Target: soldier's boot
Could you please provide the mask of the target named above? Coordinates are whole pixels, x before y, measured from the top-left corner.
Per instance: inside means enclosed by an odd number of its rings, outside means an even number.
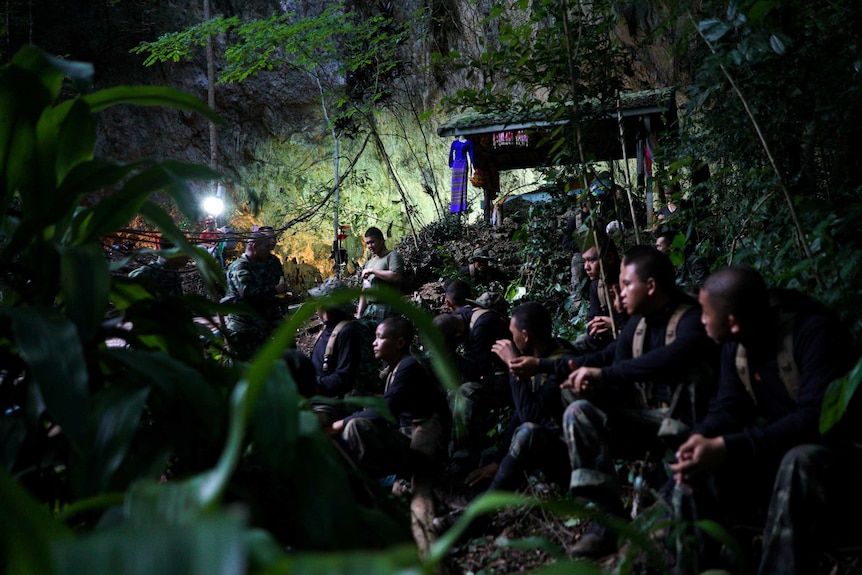
[[[616,533],[602,526],[592,522],[580,539],[571,549],[571,553],[572,557],[599,558],[615,553],[618,549]]]

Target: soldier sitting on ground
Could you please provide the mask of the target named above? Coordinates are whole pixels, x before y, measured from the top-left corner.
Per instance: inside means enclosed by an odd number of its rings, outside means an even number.
[[[436,471],[445,457],[451,419],[445,395],[437,379],[426,366],[410,353],[415,333],[412,323],[400,316],[391,316],[377,326],[373,348],[375,356],[387,364],[389,371],[383,398],[396,422],[392,425],[372,409],[364,409],[334,422],[331,429],[341,436],[360,468],[373,477],[383,477],[394,474],[403,478],[410,477],[417,473],[427,475]]]
[[[561,381],[553,374],[538,374],[532,377],[509,377],[514,410],[491,462],[471,472],[467,477],[467,484],[473,487],[491,479],[489,490],[514,490],[522,483],[524,471],[534,468],[541,469],[552,480],[560,480],[567,469],[565,462],[565,445],[562,441],[560,423],[563,408],[559,386]],[[568,350],[559,347],[552,334],[552,318],[547,309],[537,302],[527,302],[515,308],[510,321],[511,339],[501,339],[494,346],[494,352],[507,363],[522,353],[542,358],[557,358]]]
[[[486,292],[477,300],[470,300],[470,286],[462,280],[452,280],[445,285],[446,301],[454,316],[461,320],[465,336],[462,353],[454,357],[463,382],[459,395],[463,400],[463,408],[459,411],[463,419],[465,435],[456,445],[457,454],[473,460],[475,465],[482,450],[489,446],[488,432],[493,426],[493,417],[503,408],[512,404],[508,384],[508,370],[505,364],[491,349],[498,340],[510,338],[509,319],[505,313],[507,304],[504,298],[498,293]]]
[[[699,293],[707,335],[722,344],[719,389],[706,417],[679,448],[673,470],[678,487],[678,502],[691,493],[698,518],[717,520],[725,525],[765,524],[759,575],[809,574],[818,572],[819,553],[829,546],[862,543],[858,519],[862,506],[857,477],[862,465],[862,437],[857,398],[836,428],[823,436],[820,429],[824,395],[829,384],[847,371],[854,361],[849,331],[822,305],[797,292],[769,290],[759,273],[749,267],[736,266],[716,272],[706,279]],[[699,570],[710,568],[710,556],[700,557]]]
[[[370,342],[366,340],[363,328],[355,321],[355,305],[351,302],[321,306],[318,310],[318,315],[323,323],[323,328],[315,342],[310,356],[316,372],[316,380],[312,394],[335,398],[369,393],[360,377],[363,371],[363,362],[369,362],[369,354],[362,351],[365,346],[370,347]],[[318,404],[313,407],[326,426],[350,413],[349,408],[343,405]],[[347,291],[348,287],[336,278],[329,278],[319,286],[310,290],[309,295],[314,299],[322,298]]]

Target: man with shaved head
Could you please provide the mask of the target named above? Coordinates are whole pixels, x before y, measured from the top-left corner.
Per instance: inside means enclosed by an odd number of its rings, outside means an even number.
[[[691,495],[700,519],[712,518],[728,525],[748,524],[752,518],[763,522],[763,511],[767,510],[760,574],[817,573],[818,550],[849,535],[859,538],[858,516],[862,503],[858,488],[858,472],[862,467],[859,420],[847,414],[837,426],[824,435],[819,427],[826,386],[844,374],[853,362],[848,331],[821,304],[795,291],[769,290],[758,272],[748,267],[734,266],[709,275],[699,293],[703,324],[709,337],[722,345],[719,389],[704,419],[677,451],[673,471],[678,494]],[[858,526],[839,532],[836,527],[843,524]],[[698,568],[710,567],[702,562]]]

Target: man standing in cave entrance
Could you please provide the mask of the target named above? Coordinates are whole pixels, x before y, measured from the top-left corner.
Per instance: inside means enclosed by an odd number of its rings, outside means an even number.
[[[382,232],[379,228],[371,227],[365,233],[365,245],[371,251],[372,256],[366,263],[361,272],[363,294],[360,297],[356,318],[365,318],[377,323],[394,314],[389,304],[379,302],[376,295],[365,295],[364,290],[386,286],[400,290],[405,267],[403,259],[397,251],[388,249]]]

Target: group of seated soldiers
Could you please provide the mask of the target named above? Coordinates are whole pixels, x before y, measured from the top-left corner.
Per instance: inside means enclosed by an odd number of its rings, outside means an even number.
[[[432,476],[451,460],[469,468],[463,478],[468,487],[511,491],[520,488],[528,471],[541,470],[549,480],[568,486],[571,496],[593,504],[604,516],[625,517],[618,461],[665,455],[666,484],[657,479],[654,488],[678,518],[714,519],[725,525],[764,525],[760,573],[816,573],[819,550],[829,544],[862,540],[855,514],[862,510],[862,498],[854,483],[862,466],[861,419],[850,413],[824,434],[819,423],[827,385],[847,372],[855,359],[848,330],[821,304],[797,292],[769,289],[758,272],[742,265],[722,269],[705,278],[696,296],[679,290],[677,272],[667,255],[655,247],[637,246],[620,258],[611,241],[596,234],[582,252],[589,305],[585,333],[572,342],[555,338],[551,312],[538,302],[521,303],[508,315],[508,304],[498,293],[488,292],[474,300],[467,282],[455,279],[444,283],[447,310],[433,321],[462,380],[457,392],[443,390],[431,365],[438,359],[418,351],[413,323],[378,302],[383,317],[358,317],[352,302],[319,306],[323,327],[308,359],[292,349],[285,354],[302,394],[310,398],[324,426],[371,478]],[[619,541],[606,522],[592,522],[571,551],[574,556],[599,557],[616,551]],[[271,246],[268,235],[249,241],[249,269],[230,270],[229,281],[266,267]],[[380,393],[394,420],[370,408],[355,411],[347,397]],[[331,296],[348,287],[333,277],[309,292],[313,299]],[[720,563],[722,556],[705,541],[699,569]],[[509,414],[504,431],[491,437],[488,432],[500,414]],[[378,361],[386,368],[383,381],[376,377]],[[308,377],[296,366],[306,361]]]
[[[505,299],[491,292],[473,301],[468,283],[456,279],[445,283],[447,312],[433,319],[463,380],[460,389],[447,397],[429,364],[435,360],[414,351],[414,328],[405,317],[389,316],[376,326],[372,351],[388,368],[382,397],[395,419],[393,424],[372,409],[327,414],[323,420],[335,439],[344,443],[360,468],[375,477],[434,474],[451,455],[472,466],[464,482],[490,490],[518,490],[529,470],[541,470],[549,480],[568,486],[572,496],[594,504],[605,516],[625,517],[618,461],[668,453],[667,483],[654,485],[673,510],[697,509],[697,519],[715,519],[729,526],[756,520],[765,525],[760,573],[812,573],[819,556],[812,551],[847,536],[858,540],[858,529],[838,531],[836,518],[860,511],[860,497],[850,484],[862,462],[858,421],[849,416],[826,435],[820,433],[819,420],[826,387],[854,364],[849,333],[823,306],[799,293],[768,289],[758,271],[737,265],[707,276],[696,297],[679,290],[671,259],[653,247],[637,246],[620,261],[607,239],[599,238],[583,252],[591,306],[586,334],[573,343],[554,338],[552,313],[537,302],[524,302],[507,315]],[[358,373],[359,352],[344,350],[362,343],[344,327],[332,353],[322,353],[337,324],[349,320],[351,309],[320,311],[325,326],[311,356],[318,383],[304,393],[340,397],[350,389],[350,373]],[[593,522],[572,549],[572,555],[598,557],[617,550],[617,534],[600,522]],[[489,415],[511,413],[504,432],[489,446]],[[313,293],[321,295],[347,287],[332,281]],[[702,561],[721,560],[704,545]]]

